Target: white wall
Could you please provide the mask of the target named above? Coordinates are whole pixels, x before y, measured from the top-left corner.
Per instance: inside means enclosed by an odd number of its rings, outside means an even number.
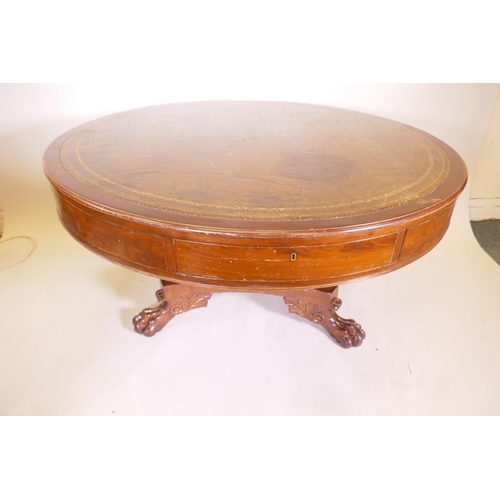
[[[499,92],[479,157],[471,185],[470,213],[473,220],[500,219],[500,92]]]

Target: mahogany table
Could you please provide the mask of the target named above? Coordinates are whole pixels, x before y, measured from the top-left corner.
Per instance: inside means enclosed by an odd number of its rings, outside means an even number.
[[[324,327],[336,342],[345,348],[360,345],[366,334],[356,321],[339,317],[338,285],[393,271],[423,256],[439,242],[447,229],[454,205],[467,180],[466,168],[458,154],[440,140],[414,128],[379,117],[325,106],[272,102],[215,101],[163,105],[130,111],[102,118],[73,129],[54,141],[44,155],[44,168],[56,196],[60,221],[73,237],[90,250],[123,266],[161,279],[157,307],[145,309],[134,318],[135,331],[152,337],[175,315],[206,305],[214,292],[237,291],[282,295],[290,311]]]

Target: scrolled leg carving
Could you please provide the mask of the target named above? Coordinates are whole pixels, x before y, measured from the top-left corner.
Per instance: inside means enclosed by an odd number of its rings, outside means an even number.
[[[322,326],[341,347],[347,348],[360,346],[365,337],[365,333],[359,324],[351,319],[345,319],[336,314],[342,303],[342,302],[336,295],[336,290],[331,294],[318,290],[313,291],[295,292],[289,292],[284,298],[284,302],[288,305],[290,313],[296,314]]]
[[[325,313],[324,307],[318,304],[311,302],[303,301],[305,300],[289,297],[284,297],[284,302],[289,306],[289,312],[298,315],[307,319],[315,323],[321,323],[324,321]]]
[[[183,295],[171,301],[170,307],[170,311],[173,316],[184,313],[190,310],[202,307],[206,307],[208,302],[212,295],[211,293],[198,293],[200,294],[188,295],[190,294]]]
[[[187,285],[180,285],[162,282],[163,288],[157,291],[156,295],[160,304],[153,308],[146,308],[133,319],[134,328],[136,332],[144,335],[150,337],[159,331],[175,316],[200,307],[206,307],[213,293],[207,293],[204,288]]]

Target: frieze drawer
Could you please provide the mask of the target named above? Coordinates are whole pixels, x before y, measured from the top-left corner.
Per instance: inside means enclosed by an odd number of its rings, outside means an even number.
[[[376,238],[338,244],[284,247],[269,247],[209,244],[184,240],[176,240],[175,245],[177,272],[186,276],[216,278],[224,280],[245,281],[288,281],[324,278],[362,273],[368,270],[379,268],[391,264],[397,237],[394,233]]]

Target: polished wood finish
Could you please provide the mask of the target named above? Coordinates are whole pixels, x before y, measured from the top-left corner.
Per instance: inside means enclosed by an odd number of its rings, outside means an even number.
[[[315,307],[323,308],[321,324],[350,331],[350,341],[335,339],[344,347],[359,345],[364,336],[359,326],[336,318],[337,303],[322,296],[320,290],[393,271],[412,262],[431,250],[446,233],[456,199],[468,179],[463,161],[450,147],[428,134],[408,126],[374,116],[327,107],[301,104],[221,101],[164,105],[122,113],[85,124],[59,137],[47,150],[44,158],[45,172],[53,187],[62,224],[83,246],[114,262],[179,286],[162,287],[164,297],[157,308],[142,311],[134,327],[148,335],[156,332],[181,309],[171,310],[173,298],[197,296],[189,287],[204,288],[203,295],[225,290],[281,294],[289,298],[289,307],[306,318]],[[310,293],[324,298],[315,302]]]
[[[350,226],[329,231],[291,232],[247,231],[231,232],[202,231],[197,228],[165,227],[152,221],[131,220],[124,214],[111,214],[80,203],[69,195],[56,190],[60,219],[70,234],[92,251],[114,262],[149,275],[176,282],[261,290],[281,288],[288,289],[302,289],[332,286],[382,274],[395,270],[417,259],[432,249],[440,240],[447,230],[454,205],[454,201],[434,211],[426,211],[407,218],[385,221],[376,225]],[[291,259],[292,252],[297,255],[296,260]]]

